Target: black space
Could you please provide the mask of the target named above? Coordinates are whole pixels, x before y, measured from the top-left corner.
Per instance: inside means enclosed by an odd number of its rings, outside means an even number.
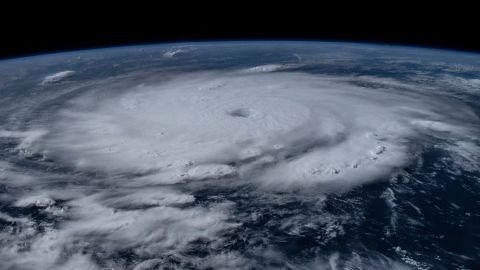
[[[151,43],[185,41],[232,40],[321,40],[395,44],[472,51],[480,52],[479,25],[475,8],[453,3],[442,6],[438,3],[431,7],[421,8],[413,4],[400,6],[393,3],[374,9],[362,5],[352,6],[346,2],[334,7],[330,5],[313,5],[309,6],[275,3],[267,4],[261,7],[253,4],[230,2],[224,5],[221,10],[218,6],[191,5],[185,1],[177,6],[161,5],[137,8],[126,5],[106,7],[87,7],[80,5],[64,6],[61,11],[57,7],[36,9],[32,7],[33,12],[18,12],[13,8],[9,13],[7,8],[0,20],[0,59],[44,53],[81,49]],[[276,11],[279,6],[283,12]]]

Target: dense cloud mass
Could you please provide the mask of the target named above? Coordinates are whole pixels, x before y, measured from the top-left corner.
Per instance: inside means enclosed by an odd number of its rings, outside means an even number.
[[[179,76],[159,85],[141,85],[127,92],[105,94],[105,89],[96,90],[71,101],[69,107],[60,111],[47,133],[34,143],[33,148],[48,157],[69,162],[71,166],[105,172],[110,175],[133,174],[142,175],[129,185],[168,184],[214,178],[238,177],[243,181],[251,181],[265,188],[287,190],[321,184],[334,188],[357,185],[387,175],[404,166],[415,156],[416,144],[422,133],[443,132],[467,138],[476,133],[464,124],[476,120],[475,114],[466,107],[445,115],[443,108],[454,106],[453,101],[439,99],[413,92],[358,87],[348,84],[344,79],[292,73],[245,74],[199,73]]]
[[[148,269],[195,268],[202,269],[295,268],[310,269],[409,269],[414,263],[420,269],[429,269],[414,261],[398,261],[376,252],[354,252],[347,256],[334,252],[312,258],[306,264],[296,261],[285,267],[280,263],[289,260],[289,255],[267,244],[271,236],[266,236],[242,240],[249,252],[233,249],[232,235],[261,218],[266,212],[243,213],[244,199],[260,205],[287,205],[289,201],[313,206],[322,213],[308,216],[299,212],[284,218],[280,215],[273,219],[275,229],[288,231],[292,235],[303,235],[303,231],[313,229],[323,233],[321,241],[327,242],[345,233],[345,227],[356,219],[342,214],[328,215],[326,198],[331,194],[343,194],[364,184],[393,179],[409,166],[418,163],[427,144],[436,141],[436,145],[444,144],[457,167],[469,171],[479,171],[478,116],[464,101],[444,95],[436,95],[425,85],[399,82],[393,79],[365,76],[313,74],[294,70],[302,65],[274,63],[231,70],[196,71],[168,74],[132,73],[58,93],[51,93],[41,106],[51,106],[43,110],[37,108],[36,116],[16,129],[6,123],[0,133],[0,139],[11,142],[10,157],[0,162],[0,180],[7,190],[0,198],[8,207],[31,213],[22,217],[0,212],[3,229],[0,233],[0,263],[3,269]],[[380,197],[392,211],[389,228],[394,231],[398,218],[395,213],[396,199],[393,189],[387,189]],[[44,87],[68,77],[73,79],[77,72],[63,71],[43,78],[39,87]],[[172,49],[162,55],[168,59],[180,58],[189,51]],[[31,220],[32,214],[43,220],[40,224]],[[36,163],[30,169],[24,163]],[[400,247],[395,252],[405,254]]]

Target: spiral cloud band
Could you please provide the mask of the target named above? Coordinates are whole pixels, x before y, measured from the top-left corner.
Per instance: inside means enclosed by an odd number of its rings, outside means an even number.
[[[35,146],[46,155],[67,162],[76,167],[100,171],[110,174],[134,174],[138,176],[133,185],[145,182],[153,184],[170,184],[188,181],[234,177],[257,184],[262,187],[286,190],[319,184],[331,187],[352,186],[387,175],[404,166],[414,156],[416,144],[412,142],[424,131],[440,132],[465,130],[460,121],[474,116],[470,111],[459,111],[453,116],[443,115],[441,108],[449,105],[448,101],[437,100],[411,91],[393,91],[354,86],[341,79],[294,73],[267,73],[245,74],[200,73],[181,76],[159,84],[138,86],[130,91],[105,95],[102,91],[94,91],[73,100],[68,108],[63,109],[47,134]]]

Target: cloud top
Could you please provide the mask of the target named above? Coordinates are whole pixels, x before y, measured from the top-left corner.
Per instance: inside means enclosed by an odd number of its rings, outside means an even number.
[[[331,77],[288,71],[291,66],[273,64],[234,71],[200,72],[174,75],[159,79],[151,74],[141,74],[141,83],[134,73],[82,89],[57,106],[53,113],[39,114],[38,119],[18,130],[0,130],[0,137],[19,156],[0,162],[0,184],[11,187],[11,193],[1,195],[0,199],[16,210],[41,216],[43,221],[0,213],[0,221],[10,224],[11,233],[0,233],[0,266],[9,269],[153,269],[165,266],[205,269],[240,269],[258,266],[254,258],[274,264],[287,260],[284,256],[267,245],[269,236],[252,239],[245,236],[250,228],[242,223],[253,223],[272,211],[274,215],[266,226],[272,226],[294,238],[311,229],[324,232],[324,243],[347,233],[345,224],[356,217],[323,213],[312,216],[283,207],[291,197],[295,203],[311,196],[315,207],[323,211],[325,197],[331,192],[339,193],[395,174],[421,155],[424,141],[448,142],[446,149],[456,156],[454,164],[470,171],[479,171],[478,118],[470,108],[458,100],[434,95],[420,87],[390,79],[362,76]],[[328,258],[313,259],[311,268],[330,269],[342,264],[355,266],[357,255],[346,259],[334,253]],[[248,250],[252,241],[260,241],[262,248],[249,250],[255,257],[222,248],[233,244],[227,234],[244,237]],[[368,268],[404,269],[404,265],[374,253],[362,263]],[[264,203],[267,210],[241,209],[246,200]],[[397,203],[393,188],[383,198],[394,213]],[[215,191],[223,188],[229,193],[242,192],[242,200],[235,201]],[[51,84],[70,75],[70,71],[53,74],[44,80]],[[34,168],[23,167],[17,158],[36,162]]]
[[[47,76],[43,79],[41,83],[42,85],[46,85],[55,83],[59,82],[64,79],[74,74],[75,72],[71,70],[66,70],[64,71],[58,72]]]

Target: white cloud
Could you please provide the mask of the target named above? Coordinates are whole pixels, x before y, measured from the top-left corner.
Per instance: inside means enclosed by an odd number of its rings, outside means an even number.
[[[330,190],[341,191],[394,174],[415,158],[421,149],[417,139],[431,137],[449,142],[450,148],[444,147],[456,157],[453,161],[472,170],[478,170],[478,148],[473,145],[478,129],[478,118],[464,103],[418,91],[415,87],[392,80],[367,77],[330,77],[288,72],[273,72],[286,66],[258,66],[249,72],[221,72],[186,74],[161,82],[155,82],[120,91],[108,91],[108,86],[80,93],[59,111],[35,122],[27,131],[0,130],[0,138],[18,142],[11,151],[31,155],[38,152],[55,165],[65,165],[75,169],[75,173],[60,176],[50,172],[23,169],[9,161],[0,161],[0,183],[13,187],[11,193],[0,198],[19,208],[36,208],[39,212],[55,219],[58,224],[38,224],[28,217],[18,218],[0,212],[0,219],[13,224],[11,234],[1,234],[0,260],[5,267],[28,269],[100,269],[98,259],[114,268],[122,267],[115,257],[123,250],[129,250],[136,256],[135,269],[147,269],[164,264],[167,256],[178,257],[199,268],[240,269],[255,263],[239,252],[213,253],[203,259],[184,255],[194,242],[203,241],[205,249],[214,250],[223,243],[225,233],[240,226],[233,215],[236,205],[221,197],[200,201],[193,195],[207,185],[218,187],[222,184],[248,184],[261,194],[276,194],[269,191],[283,191],[282,200],[289,196],[308,196],[311,191],[317,200]],[[325,242],[345,233],[345,217],[323,215],[315,218],[301,214],[295,214],[278,223],[279,228],[291,235],[298,235],[309,229],[323,230]],[[357,262],[334,255],[312,262],[312,269],[334,269]],[[362,261],[370,270],[385,266],[403,270],[403,265],[380,256]],[[257,256],[277,261],[287,260],[278,252],[265,250]],[[378,84],[376,88],[356,86],[354,80]],[[386,202],[396,203],[392,194],[384,193]],[[441,109],[453,105],[458,109],[454,111]],[[103,252],[100,259],[93,256],[98,250]]]
[[[161,84],[145,85],[136,91],[100,97],[95,91],[82,96],[72,102],[72,106],[62,111],[47,134],[34,145],[52,158],[68,162],[79,168],[101,171],[112,174],[135,174],[140,176],[135,183],[160,183],[167,184],[212,178],[257,175],[251,180],[263,187],[285,190],[319,184],[343,189],[385,176],[406,165],[412,157],[412,142],[423,133],[441,134],[446,129],[464,132],[456,118],[471,118],[475,116],[468,110],[456,112],[456,116],[443,115],[437,109],[448,104],[449,100],[435,99],[413,91],[402,90],[401,93],[389,87],[376,89],[355,86],[336,77],[322,77],[297,73],[228,74],[224,73],[200,73],[182,76]],[[221,82],[212,87],[212,81]]]
[[[180,49],[174,49],[167,51],[162,55],[165,57],[170,58],[174,57],[174,56],[185,52],[184,50]]]
[[[47,76],[42,80],[41,84],[43,85],[56,83],[74,74],[75,72],[71,70],[65,70],[67,71],[63,71],[52,74]]]
[[[248,72],[270,72],[279,70],[283,68],[283,65],[279,64],[267,64],[269,65],[254,66],[256,67],[249,68],[244,71]]]
[[[262,73],[278,71],[291,69],[293,68],[297,68],[301,65],[297,64],[264,64],[266,65],[261,65],[249,68],[242,70],[242,72],[249,73]]]
[[[74,255],[69,256],[65,253],[80,252],[87,247],[104,251],[112,257],[118,252],[125,249],[133,250],[135,254],[141,258],[146,258],[171,254],[179,254],[190,243],[197,240],[201,240],[213,243],[221,242],[218,236],[228,229],[239,225],[228,221],[229,211],[233,205],[227,202],[212,204],[207,207],[197,206],[181,207],[194,201],[194,197],[169,189],[157,188],[132,190],[128,189],[117,191],[110,189],[101,189],[91,195],[86,195],[90,188],[79,189],[84,195],[70,201],[66,205],[68,221],[63,222],[58,228],[48,227],[46,231],[42,233],[38,232],[32,222],[26,219],[17,219],[4,215],[0,215],[0,219],[5,219],[9,222],[19,222],[20,226],[25,227],[30,233],[20,231],[7,238],[2,238],[8,242],[0,251],[0,258],[5,266],[27,269],[85,269],[96,269],[96,264],[86,256]],[[21,199],[16,203],[17,207],[25,207],[35,203],[37,207],[50,207],[55,203],[50,199],[47,206],[37,197],[33,196],[26,199]],[[29,249],[20,252],[16,246],[29,245]]]
[[[176,46],[164,51],[163,56],[167,58],[172,58],[182,54],[184,54],[193,50],[195,49],[193,48],[195,47],[186,45],[187,46]]]

